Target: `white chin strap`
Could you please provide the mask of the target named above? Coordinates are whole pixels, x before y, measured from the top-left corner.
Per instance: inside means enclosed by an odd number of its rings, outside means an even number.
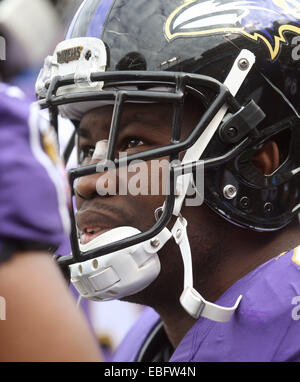
[[[187,193],[188,188],[193,179],[193,174],[186,174],[178,177],[177,182],[176,189],[179,194],[176,198],[172,215],[179,216],[172,230],[172,234],[180,250],[182,256],[184,267],[184,289],[180,299],[181,304],[186,311],[194,318],[205,317],[214,321],[225,322],[229,320],[237,308],[242,297],[240,295],[233,307],[223,307],[207,301],[193,288],[193,278],[192,259],[189,241],[186,229],[187,223],[185,219],[180,216],[180,212]],[[228,109],[227,105],[223,105],[199,138],[192,147],[188,149],[181,163],[186,164],[198,161],[201,157],[204,151],[219,127]],[[235,96],[255,62],[255,57],[249,50],[242,50],[235,61],[231,70],[223,84],[227,87],[233,96]]]
[[[186,229],[187,223],[185,219],[179,216],[172,230],[172,234],[176,242],[180,249],[184,265],[184,289],[179,301],[183,307],[192,317],[197,318],[201,316],[215,321],[224,322],[228,321],[238,306],[242,296],[239,296],[234,306],[229,308],[220,306],[207,301],[193,288],[193,279],[192,260],[190,246]]]
[[[223,307],[207,301],[193,288],[193,278],[192,259],[189,241],[186,228],[187,223],[180,213],[189,186],[192,181],[192,174],[186,174],[177,178],[177,189],[181,193],[176,197],[173,214],[178,217],[171,231],[165,228],[154,238],[131,247],[94,259],[71,265],[71,281],[83,297],[98,300],[106,300],[117,299],[137,293],[149,285],[158,275],[160,271],[160,263],[157,253],[172,236],[180,250],[184,267],[184,289],[180,299],[181,305],[193,318],[205,317],[214,321],[225,322],[229,320],[237,308],[242,297],[240,295],[233,307]],[[228,109],[225,104],[218,112],[199,138],[192,147],[188,149],[183,159],[182,164],[192,163],[198,161],[220,125]],[[235,61],[231,70],[224,83],[234,97],[235,96],[249,72],[255,61],[255,56],[247,50],[242,50]],[[80,245],[80,251],[85,252],[99,247],[140,233],[135,227],[119,227],[103,234],[85,245]]]

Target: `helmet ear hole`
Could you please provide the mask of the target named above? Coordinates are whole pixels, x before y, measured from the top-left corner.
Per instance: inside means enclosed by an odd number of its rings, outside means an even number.
[[[252,161],[253,165],[265,175],[270,175],[276,170],[287,160],[290,146],[291,134],[290,130],[286,130],[272,136],[271,139],[264,143],[257,153],[252,157]]]
[[[276,142],[278,146],[279,150],[280,161],[279,165],[282,165],[288,158],[290,150],[291,144],[292,135],[290,129],[287,129],[275,135],[273,138]]]
[[[265,175],[269,175],[273,173],[279,166],[279,150],[278,146],[276,142],[272,140],[264,144],[262,148],[256,154],[252,159],[252,162],[256,168],[257,168]]]

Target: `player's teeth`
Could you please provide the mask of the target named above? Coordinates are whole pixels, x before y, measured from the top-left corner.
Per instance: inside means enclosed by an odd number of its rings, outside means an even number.
[[[100,228],[96,229],[86,229],[86,232],[92,234],[96,233],[102,229]]]

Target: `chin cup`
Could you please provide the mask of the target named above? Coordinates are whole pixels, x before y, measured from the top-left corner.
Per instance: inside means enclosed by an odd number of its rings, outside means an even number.
[[[115,252],[79,263],[74,264],[70,266],[71,281],[82,297],[93,300],[102,301],[117,299],[130,295],[135,294],[147,287],[159,275],[161,267],[157,252],[172,235],[166,228],[155,238]],[[85,252],[103,246],[111,242],[129,237],[141,233],[138,229],[131,227],[118,227],[107,232],[97,237],[89,243],[84,245],[80,245],[81,252]]]

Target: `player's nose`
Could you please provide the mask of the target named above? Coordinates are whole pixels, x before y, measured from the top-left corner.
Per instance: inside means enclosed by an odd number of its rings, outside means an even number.
[[[94,151],[92,156],[89,161],[86,160],[84,164],[85,166],[94,164],[95,165],[99,165],[96,169],[96,173],[86,176],[80,177],[77,181],[76,188],[75,186],[76,195],[84,199],[90,199],[97,195],[101,195],[104,193],[99,188],[101,184],[100,177],[104,174],[100,169],[101,164],[105,162],[107,153],[108,145],[108,140],[101,140],[96,143]]]

